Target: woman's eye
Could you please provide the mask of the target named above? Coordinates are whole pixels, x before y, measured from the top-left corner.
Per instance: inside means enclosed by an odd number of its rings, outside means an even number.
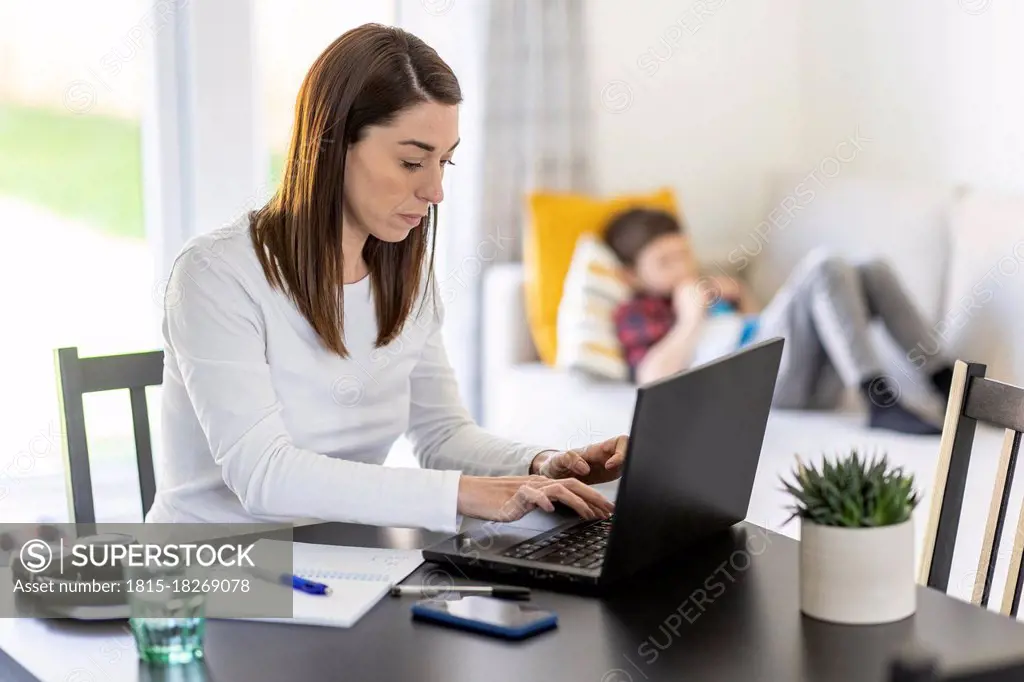
[[[420,162],[409,162],[402,160],[402,167],[408,170],[414,170],[423,168],[423,164]],[[442,168],[447,165],[454,166],[455,164],[450,160],[443,160],[439,161]]]

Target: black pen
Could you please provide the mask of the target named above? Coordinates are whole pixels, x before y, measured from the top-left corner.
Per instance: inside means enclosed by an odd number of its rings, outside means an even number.
[[[391,596],[403,596],[410,595],[414,596],[433,597],[446,594],[463,594],[489,596],[500,599],[520,600],[529,599],[531,592],[529,588],[512,586],[487,586],[483,585],[473,586],[455,586],[441,585],[437,586],[423,585],[392,585],[390,589]]]

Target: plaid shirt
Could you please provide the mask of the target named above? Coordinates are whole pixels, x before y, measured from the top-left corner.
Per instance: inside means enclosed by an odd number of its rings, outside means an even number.
[[[622,347],[623,355],[629,367],[631,380],[635,380],[637,367],[651,347],[656,344],[670,332],[677,320],[671,298],[639,294],[632,299],[620,305],[615,312],[614,317],[618,339]],[[753,339],[759,330],[759,317],[755,314],[743,315],[743,326],[736,344],[737,348],[743,347]],[[728,301],[719,301],[708,311],[711,315],[737,311],[736,303]]]
[[[614,315],[614,319],[618,338],[622,348],[624,357],[630,369],[630,378],[635,380],[636,368],[651,347],[660,341],[674,327],[676,315],[670,298],[639,294],[619,306]]]

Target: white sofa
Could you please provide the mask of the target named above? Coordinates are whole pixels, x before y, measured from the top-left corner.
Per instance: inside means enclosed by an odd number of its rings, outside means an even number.
[[[1024,208],[1024,198],[915,184],[880,178],[842,177],[823,185],[802,182],[806,174],[780,173],[770,181],[765,223],[752,227],[717,258],[736,267],[762,301],[768,301],[793,265],[812,248],[827,247],[854,258],[878,254],[894,264],[935,331],[956,358],[987,363],[989,377],[1024,385]],[[485,278],[482,369],[483,425],[503,435],[568,448],[629,431],[635,394],[635,386],[571,375],[540,363],[525,322],[522,266],[516,263],[491,267]],[[770,419],[747,519],[797,538],[800,525],[795,521],[786,525],[788,499],[780,490],[779,477],[792,470],[794,452],[813,460],[857,446],[873,452],[884,452],[914,475],[926,498],[918,509],[917,523],[924,524],[940,438],[908,436],[864,428],[864,417],[852,398],[848,409],[837,412],[774,411]],[[985,519],[1001,432],[981,427],[976,442],[950,593],[968,595]],[[930,397],[911,365],[879,329],[876,339],[906,399],[940,419],[945,406]]]

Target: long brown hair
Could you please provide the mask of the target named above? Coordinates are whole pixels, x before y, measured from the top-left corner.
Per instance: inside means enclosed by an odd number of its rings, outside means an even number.
[[[328,349],[347,358],[343,324],[342,218],[344,175],[348,145],[360,141],[368,125],[387,125],[403,110],[428,100],[456,106],[462,101],[460,86],[451,68],[424,41],[398,28],[366,23],[339,36],[313,63],[297,95],[293,129],[280,187],[266,205],[250,214],[250,236],[269,284],[287,292]],[[401,242],[388,243],[369,235],[362,253],[369,270],[378,323],[377,348],[388,343],[400,334],[419,289],[428,241],[431,249],[425,290],[432,290],[437,204],[433,204],[423,222]]]

